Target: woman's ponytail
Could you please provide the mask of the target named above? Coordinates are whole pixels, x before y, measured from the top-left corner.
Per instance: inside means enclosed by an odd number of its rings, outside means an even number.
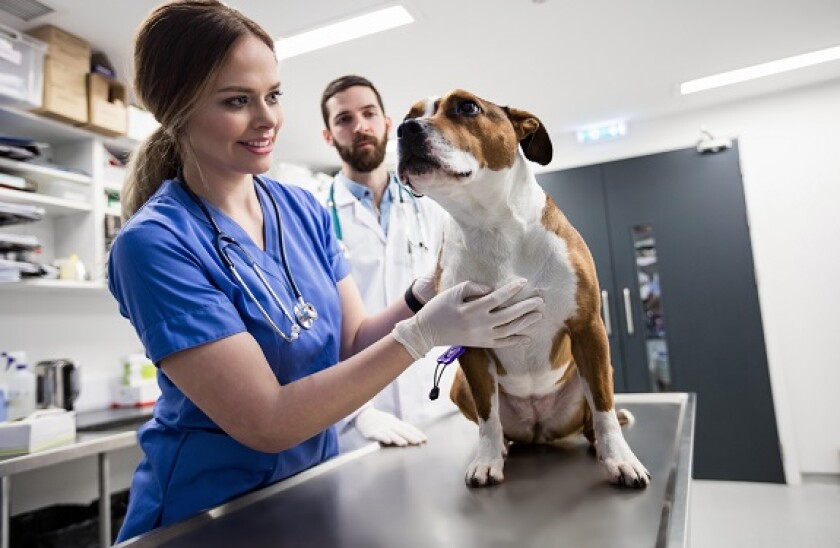
[[[135,213],[157,190],[165,180],[175,178],[181,163],[176,140],[160,127],[132,153],[128,167],[121,199],[122,217],[124,222]]]

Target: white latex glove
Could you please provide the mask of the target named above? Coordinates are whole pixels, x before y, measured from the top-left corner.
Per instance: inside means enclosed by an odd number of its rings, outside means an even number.
[[[355,425],[359,432],[367,439],[379,442],[384,445],[394,445],[402,447],[409,445],[418,445],[427,441],[425,434],[414,426],[399,419],[393,415],[379,410],[373,407],[369,407],[362,410],[355,418]]]
[[[520,333],[541,318],[544,299],[538,296],[529,297],[518,302],[509,303],[524,286],[526,281],[520,278],[488,293],[488,287],[472,282],[463,282],[435,296],[414,317],[398,322],[391,333],[396,338],[417,361],[427,354],[433,347],[453,345],[484,348],[495,348],[527,343],[530,339]]]
[[[414,280],[412,287],[412,292],[417,299],[423,304],[429,302],[436,294],[436,290],[434,282],[435,274],[433,270]]]

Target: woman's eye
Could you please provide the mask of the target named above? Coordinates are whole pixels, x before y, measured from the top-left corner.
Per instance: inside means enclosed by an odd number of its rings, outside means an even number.
[[[466,100],[468,101],[463,101],[458,105],[457,112],[462,115],[467,116],[476,116],[481,113],[481,108],[473,101]]]
[[[242,107],[247,104],[248,100],[246,96],[239,96],[235,97],[232,97],[226,100],[225,99],[225,104],[232,107]]]
[[[283,92],[279,90],[278,90],[271,92],[268,99],[269,103],[274,104],[278,103],[280,99],[280,98],[283,94]]]

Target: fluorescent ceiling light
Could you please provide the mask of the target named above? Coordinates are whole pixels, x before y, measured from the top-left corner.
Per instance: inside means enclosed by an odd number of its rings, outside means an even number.
[[[579,143],[584,144],[617,139],[623,137],[627,134],[627,124],[623,121],[616,121],[588,127],[577,131],[577,139]]]
[[[760,64],[686,82],[680,85],[680,91],[683,95],[750,80],[801,68],[835,60],[840,59],[840,46],[830,48]]]
[[[403,6],[397,5],[315,29],[282,39],[276,40],[275,45],[278,59],[284,59],[372,34],[411,23],[415,20]]]

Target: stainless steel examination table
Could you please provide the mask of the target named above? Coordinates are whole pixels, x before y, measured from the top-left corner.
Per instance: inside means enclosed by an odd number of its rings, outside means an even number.
[[[652,483],[645,491],[610,487],[601,468],[583,440],[565,447],[512,446],[505,468],[505,483],[489,488],[472,489],[466,487],[462,478],[478,444],[477,426],[458,414],[449,415],[425,429],[430,441],[421,447],[380,449],[372,445],[340,457],[277,484],[245,496],[186,521],[137,537],[119,546],[223,547],[458,547],[631,547],[688,546],[688,510],[695,400],[692,394],[636,394],[616,396],[617,406],[629,409],[636,417],[636,425],[624,431],[628,442],[652,475]]]

